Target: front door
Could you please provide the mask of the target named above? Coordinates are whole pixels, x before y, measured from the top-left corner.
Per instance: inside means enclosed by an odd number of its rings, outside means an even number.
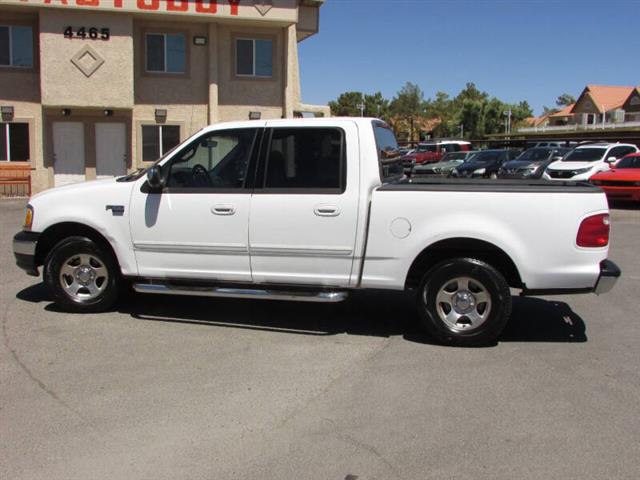
[[[126,175],[126,123],[104,123],[95,123],[96,166],[96,176],[98,179]]]
[[[85,158],[84,125],[80,122],[53,122],[53,144],[54,166],[54,178],[55,186],[60,186],[85,181]]]
[[[131,233],[140,276],[154,278],[195,278],[212,281],[248,283],[252,281],[248,244],[248,229],[251,200],[251,191],[246,181],[257,129],[231,129],[205,133],[178,150],[162,167],[166,182],[165,188],[159,193],[149,193],[146,183],[134,188],[131,205]]]
[[[354,125],[344,129],[329,127],[273,128],[265,155],[264,175],[259,175],[251,206],[250,239],[251,263],[254,281],[258,283],[303,284],[317,286],[348,286],[353,264],[358,214],[359,173],[358,168],[358,146],[356,142],[346,142],[347,138],[358,138]],[[347,170],[347,157],[354,159]]]

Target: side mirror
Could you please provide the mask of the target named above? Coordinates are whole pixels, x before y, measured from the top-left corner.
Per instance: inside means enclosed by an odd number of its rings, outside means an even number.
[[[554,161],[559,161],[563,159],[563,156],[559,155],[555,156],[553,156],[551,160],[551,161],[556,162]]]
[[[165,181],[162,170],[162,167],[159,165],[153,165],[147,172],[147,181],[150,188],[154,191],[160,191],[164,187]]]
[[[611,164],[616,162],[617,160],[617,158],[613,156],[606,158],[606,162]]]

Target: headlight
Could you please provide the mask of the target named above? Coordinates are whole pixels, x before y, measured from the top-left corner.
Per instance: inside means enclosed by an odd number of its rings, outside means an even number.
[[[484,174],[486,172],[486,168],[479,168],[481,169],[474,170],[473,173],[474,174]]]
[[[593,168],[590,167],[586,168],[578,169],[574,170],[574,175],[579,175],[585,173],[586,173],[592,170],[592,169]]]
[[[31,205],[27,205],[25,214],[25,218],[23,226],[24,231],[25,230],[31,230],[31,229],[33,222],[34,214],[34,210],[32,206]]]

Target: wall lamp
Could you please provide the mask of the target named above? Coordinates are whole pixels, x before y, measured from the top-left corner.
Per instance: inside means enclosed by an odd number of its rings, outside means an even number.
[[[155,114],[156,122],[159,123],[163,123],[166,121],[167,117],[167,109],[155,109]]]
[[[0,109],[0,113],[2,116],[2,120],[4,120],[8,121],[12,119],[13,119],[13,106],[11,105],[3,105]]]
[[[249,112],[249,119],[252,120],[260,120],[261,118],[261,112],[257,111],[253,111]]]
[[[103,109],[103,114],[105,117],[109,117],[113,116],[113,110],[109,109],[105,109],[104,111]]]
[[[66,108],[61,110],[61,115],[64,116],[70,116],[71,114],[71,109],[68,109]]]

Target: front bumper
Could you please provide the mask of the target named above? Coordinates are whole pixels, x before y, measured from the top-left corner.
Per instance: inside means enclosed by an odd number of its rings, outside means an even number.
[[[619,277],[621,276],[621,270],[615,263],[609,260],[603,260],[600,264],[600,273],[593,292],[599,295],[600,294],[606,293],[612,290]]]
[[[24,270],[28,275],[37,276],[39,275],[36,263],[36,246],[41,233],[26,231],[22,231],[14,236],[13,243],[13,250],[17,266]]]

